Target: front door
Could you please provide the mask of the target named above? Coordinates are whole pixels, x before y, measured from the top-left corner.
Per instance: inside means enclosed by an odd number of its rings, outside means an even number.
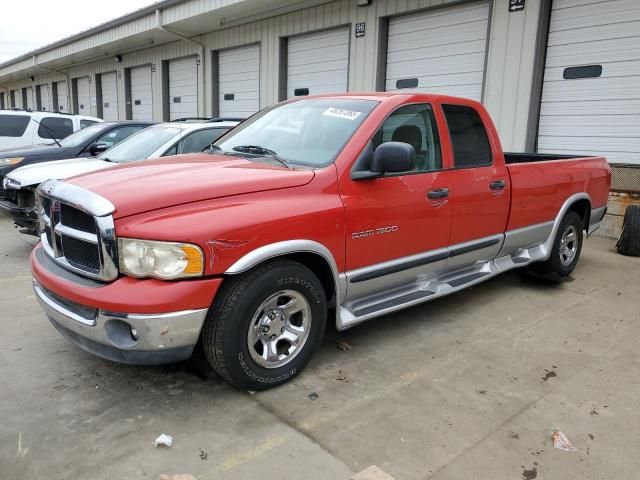
[[[438,130],[432,106],[426,104],[413,104],[399,107],[383,123],[371,140],[371,150],[383,143],[391,141],[409,143],[416,150],[416,167],[411,171],[386,175],[380,178],[365,180],[352,180],[348,175],[341,181],[340,190],[346,213],[347,236],[346,240],[347,300],[352,300],[412,283],[442,271],[446,264],[452,209],[448,193],[452,188],[453,171],[443,171],[442,158]]]

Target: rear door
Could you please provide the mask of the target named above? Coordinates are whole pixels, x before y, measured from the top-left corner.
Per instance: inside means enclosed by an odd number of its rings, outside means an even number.
[[[446,120],[450,141],[454,170],[452,196],[453,206],[448,269],[493,259],[501,248],[509,212],[510,193],[509,176],[504,162],[499,160],[498,147],[491,145],[484,123],[478,112],[471,106],[446,104],[441,106]]]
[[[352,180],[348,175],[342,180],[340,189],[346,212],[347,231],[346,246],[347,275],[349,279],[348,296],[349,301],[391,288],[414,283],[419,275],[423,278],[441,273],[446,264],[452,209],[447,193],[452,187],[451,180],[454,172],[443,169],[438,127],[434,110],[430,104],[414,104],[399,107],[387,118],[371,141],[372,151],[381,144],[392,141],[407,143],[413,146],[416,152],[416,168],[405,173],[391,174],[372,180]]]

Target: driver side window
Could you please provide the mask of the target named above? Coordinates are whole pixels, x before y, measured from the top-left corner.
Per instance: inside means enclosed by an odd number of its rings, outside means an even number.
[[[435,118],[432,107],[427,104],[414,104],[401,107],[394,111],[385,121],[372,139],[372,146],[374,150],[383,143],[392,141],[407,143],[414,147],[416,155],[416,166],[414,171],[418,172],[438,170],[442,168],[442,161],[440,143]]]

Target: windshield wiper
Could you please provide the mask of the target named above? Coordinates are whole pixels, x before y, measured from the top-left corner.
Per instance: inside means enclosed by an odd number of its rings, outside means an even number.
[[[276,152],[267,148],[257,145],[240,145],[232,148],[232,150],[239,152],[271,157],[279,163],[287,168],[291,168],[288,162],[278,156]]]
[[[32,118],[32,122],[33,121],[42,127],[51,135],[51,139],[58,145],[58,147],[62,148],[61,144],[58,141],[54,136],[55,135],[55,131],[54,131],[45,125],[44,125],[38,121]],[[51,145],[53,144],[48,144]]]

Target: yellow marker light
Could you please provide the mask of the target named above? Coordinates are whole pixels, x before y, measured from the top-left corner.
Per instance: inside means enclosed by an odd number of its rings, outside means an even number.
[[[183,245],[181,248],[185,254],[187,258],[187,264],[183,271],[184,274],[190,274],[190,275],[203,273],[203,261],[202,252],[199,248],[192,245]]]

